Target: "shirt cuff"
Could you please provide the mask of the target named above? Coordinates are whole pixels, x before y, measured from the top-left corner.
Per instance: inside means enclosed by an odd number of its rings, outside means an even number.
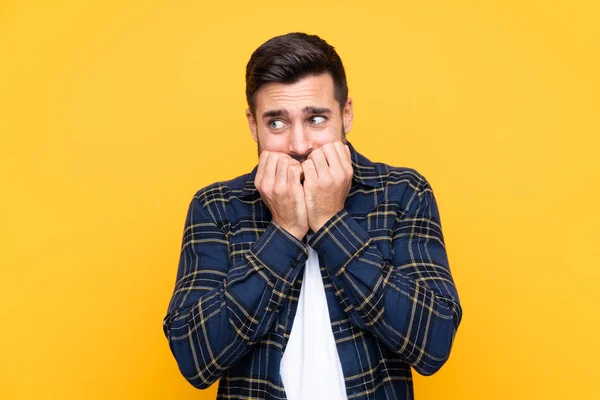
[[[372,238],[350,215],[346,209],[342,209],[331,218],[309,239],[308,244],[311,247],[321,255],[329,272],[336,276],[344,272],[346,265],[366,248],[372,244]]]
[[[305,244],[299,240],[273,220],[263,233],[253,245],[251,251],[255,258],[281,279],[286,279],[292,270],[307,260],[308,256],[308,250]]]

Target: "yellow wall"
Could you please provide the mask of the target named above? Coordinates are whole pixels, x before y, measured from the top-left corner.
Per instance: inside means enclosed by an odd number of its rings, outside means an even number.
[[[592,1],[412,2],[316,2],[301,9],[287,3],[115,1],[3,1],[0,6],[0,120],[1,220],[0,399],[214,399],[216,385],[204,392],[197,391],[180,376],[160,327],[174,284],[185,214],[193,193],[207,184],[246,173],[256,164],[256,149],[245,123],[244,68],[252,50],[271,36],[297,30],[319,34],[336,47],[345,63],[357,117],[349,139],[372,160],[416,168],[432,183],[439,205],[452,269],[465,312],[449,362],[433,377],[414,376],[417,399],[600,399],[599,378],[599,211],[599,47],[598,10]]]

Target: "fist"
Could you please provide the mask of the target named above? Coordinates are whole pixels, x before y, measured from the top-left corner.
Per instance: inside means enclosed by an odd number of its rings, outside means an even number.
[[[262,199],[270,210],[274,221],[291,234],[301,241],[308,231],[308,218],[303,188],[301,182],[302,168],[300,163],[285,153],[275,152],[265,150],[261,153],[254,183],[260,194]]]
[[[349,147],[340,141],[325,144],[310,153],[307,160],[301,164],[304,175],[304,181],[303,186],[306,204],[309,227],[313,232],[317,231],[332,217],[344,208],[345,201],[350,191],[353,175],[353,171]]]

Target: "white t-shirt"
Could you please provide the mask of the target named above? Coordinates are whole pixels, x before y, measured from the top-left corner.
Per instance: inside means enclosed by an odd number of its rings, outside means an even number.
[[[280,371],[286,394],[287,400],[347,400],[344,377],[332,330],[322,277],[320,271],[318,256],[315,250],[308,246],[308,259],[306,263],[297,308],[288,342],[281,360]],[[308,238],[312,236],[310,231]]]

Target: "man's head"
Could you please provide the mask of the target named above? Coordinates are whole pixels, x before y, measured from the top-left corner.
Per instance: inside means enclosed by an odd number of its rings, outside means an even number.
[[[352,101],[349,97],[344,67],[340,58],[333,47],[317,36],[300,33],[292,33],[272,38],[260,46],[252,55],[247,65],[246,74],[246,94],[249,108],[245,111],[253,138],[257,142],[259,155],[264,150],[283,152],[302,162],[311,151],[327,143],[339,140],[346,142],[345,136],[351,129],[353,117]]]

